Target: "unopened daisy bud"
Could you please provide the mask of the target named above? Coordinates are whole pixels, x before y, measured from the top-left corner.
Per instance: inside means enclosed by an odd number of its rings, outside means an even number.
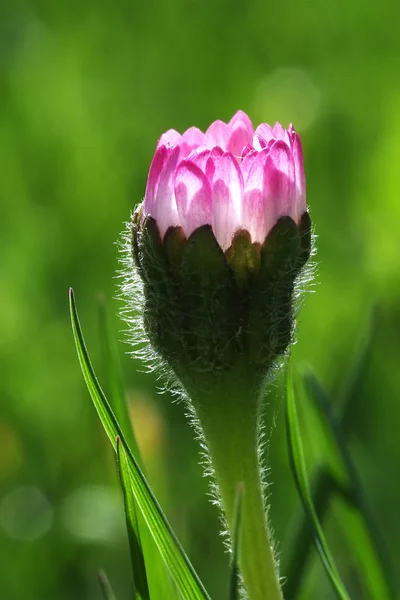
[[[246,492],[243,506],[242,573],[250,598],[281,598],[266,523],[262,516],[261,533],[254,530],[251,519],[263,513],[257,453],[257,431],[261,390],[266,377],[277,359],[284,354],[292,338],[295,285],[311,251],[311,223],[306,209],[305,180],[300,138],[291,125],[287,130],[277,123],[273,128],[263,123],[254,130],[248,116],[239,110],[228,124],[216,120],[205,133],[193,127],[181,135],[172,129],[161,136],[150,169],[144,201],[133,216],[132,243],[134,263],[143,285],[144,309],[144,328],[153,347],[164,362],[171,367],[192,402],[208,445],[229,527],[231,523],[237,481],[244,481]],[[248,554],[251,543],[255,548],[250,553],[262,570],[258,576],[252,572]],[[263,582],[257,580],[265,576],[266,561],[270,568],[270,577]],[[253,515],[246,515],[246,502]]]
[[[181,136],[172,129],[161,137],[150,170],[144,202],[135,213],[133,227],[133,254],[144,285],[146,304],[146,328],[152,343],[164,360],[172,366],[183,382],[205,372],[217,375],[234,367],[238,360],[264,375],[276,357],[284,353],[291,339],[294,284],[310,253],[310,220],[306,211],[304,173],[300,138],[291,126],[287,131],[277,123],[273,129],[263,123],[254,132],[248,116],[239,111],[228,124],[216,120],[204,134],[193,127]]]

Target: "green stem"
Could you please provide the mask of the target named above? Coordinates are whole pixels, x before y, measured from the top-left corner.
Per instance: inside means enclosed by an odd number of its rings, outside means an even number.
[[[244,482],[244,494],[241,513],[241,522],[239,564],[249,600],[282,600],[282,594],[275,562],[262,488],[258,446],[259,394],[258,388],[251,393],[248,386],[245,391],[237,386],[220,385],[217,393],[215,388],[206,392],[206,396],[197,402],[193,399],[206,441],[220,494],[222,504],[231,538],[233,533],[234,521],[235,494],[239,482]]]

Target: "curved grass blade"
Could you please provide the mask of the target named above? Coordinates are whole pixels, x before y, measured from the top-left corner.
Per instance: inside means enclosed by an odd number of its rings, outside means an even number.
[[[307,516],[302,510],[300,517],[297,521],[296,528],[290,536],[290,556],[286,558],[286,563],[281,570],[286,576],[287,580],[284,587],[285,595],[285,600],[294,600],[298,595],[301,588],[307,564],[310,558],[313,545],[313,539]],[[333,498],[337,495],[341,496],[348,502],[348,490],[339,484],[337,480],[333,477],[332,473],[324,468],[317,468],[313,479],[313,483],[311,489],[311,495],[318,518],[319,522],[323,523],[330,507]]]
[[[91,397],[106,432],[115,451],[117,450],[116,439],[118,435],[127,453],[127,457],[132,490],[137,504],[153,537],[169,571],[171,576],[184,600],[209,600],[209,596],[179,542],[156,499],[134,456],[127,445],[122,431],[96,377],[88,355],[78,317],[73,291],[71,288],[70,293],[70,309],[73,332],[82,372]]]
[[[378,328],[380,305],[375,305],[361,330],[356,350],[349,362],[349,367],[346,375],[341,374],[340,381],[336,387],[334,405],[340,407],[340,415],[337,419],[342,435],[346,437],[356,430],[360,406],[358,390],[362,384],[371,354],[373,344]],[[324,436],[329,436],[329,449],[324,454],[329,457],[329,465],[320,465],[313,478],[312,496],[319,519],[322,524],[334,498],[339,496],[348,504],[357,505],[350,474],[343,463],[343,458],[332,435],[331,426],[321,422],[321,412],[318,406],[315,426],[319,427],[323,425]],[[350,545],[355,546],[355,555],[362,555],[363,570],[370,578],[374,569],[367,565],[366,555],[375,554],[381,567],[391,598],[396,598],[392,564],[383,540],[369,510],[358,507],[363,513],[370,540],[365,540],[365,530],[360,538],[360,524],[355,525],[356,519],[349,519],[353,524],[347,524]],[[288,577],[284,595],[289,600],[296,598],[304,576],[313,541],[305,514],[300,516],[296,530],[291,537],[290,552],[286,559],[287,565],[284,571]],[[371,588],[372,597],[382,600],[388,596],[381,590],[376,596]],[[374,582],[383,581],[383,577],[378,577]],[[324,444],[328,440],[324,437]],[[370,548],[372,542],[374,549]]]
[[[290,370],[287,377],[286,414],[286,425],[289,456],[290,463],[296,486],[313,533],[313,537],[316,547],[331,583],[337,595],[340,600],[351,600],[342,582],[329,549],[314,506],[308,481],[304,456],[295,402],[292,379]]]
[[[116,345],[110,331],[110,327],[105,298],[102,295],[99,299],[99,325],[103,363],[103,367],[106,372],[109,390],[116,416],[135,456],[139,462],[139,451],[129,416],[127,401],[125,396],[121,369]],[[140,596],[148,599],[148,588],[145,565],[135,502],[131,494],[127,496],[129,487],[125,487],[119,466],[120,483],[123,491],[128,535],[134,583],[138,580],[138,586],[144,594],[147,589],[147,596]]]
[[[132,492],[129,472],[129,468],[125,451],[118,436],[116,441],[117,447],[117,459],[119,476],[124,498],[124,502],[126,521],[133,573],[134,585],[134,596],[135,600],[150,600],[149,588],[148,586],[145,563],[141,547],[136,532],[137,522],[135,502]]]
[[[98,577],[100,586],[104,600],[116,600],[116,598],[114,594],[105,572],[101,570],[98,574]]]
[[[327,421],[341,460],[343,468],[346,474],[352,503],[359,511],[364,521],[366,532],[363,531],[356,519],[349,519],[350,532],[347,539],[355,549],[355,554],[359,559],[363,572],[363,578],[368,587],[371,598],[377,598],[381,600],[389,600],[395,597],[394,587],[390,570],[390,558],[379,530],[367,501],[367,497],[364,491],[356,466],[353,461],[339,420],[334,412],[324,389],[312,371],[308,368],[304,374],[304,383],[309,398],[313,401],[322,417]]]
[[[335,398],[335,405],[341,406],[342,412],[342,426],[347,429],[353,429],[353,423],[357,418],[359,407],[355,397],[363,379],[365,371],[368,366],[374,342],[378,331],[378,327],[381,309],[379,304],[374,304],[369,311],[369,316],[360,328],[360,332],[358,342],[353,354],[349,360],[345,375],[342,375],[338,383]]]
[[[240,581],[238,560],[239,556],[240,534],[242,501],[244,492],[244,484],[239,482],[236,492],[234,514],[234,523],[232,545],[232,555],[230,577],[230,587],[229,600],[239,600],[240,595],[239,585]]]
[[[104,368],[107,376],[108,387],[113,409],[119,422],[129,446],[138,462],[142,466],[140,454],[130,418],[127,399],[125,393],[123,381],[122,371],[115,339],[111,332],[110,321],[105,298],[102,295],[99,299],[99,326]]]
[[[117,344],[111,328],[109,315],[105,298],[102,295],[99,299],[99,326],[101,343],[103,367],[107,377],[107,382],[113,409],[130,448],[143,471],[143,464],[129,413],[128,403],[125,391]],[[176,592],[164,562],[138,508],[133,499],[135,512],[131,511],[131,521],[137,541],[136,545],[132,540],[131,549],[132,566],[134,575],[141,571],[143,565],[141,556],[143,556],[146,567],[147,582],[152,598],[166,600],[175,600]],[[138,551],[132,554],[135,547]],[[130,535],[134,535],[131,530]]]

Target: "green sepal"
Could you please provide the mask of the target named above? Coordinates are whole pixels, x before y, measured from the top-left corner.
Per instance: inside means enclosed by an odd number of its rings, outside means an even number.
[[[170,267],[173,275],[176,279],[180,279],[180,273],[185,245],[187,240],[181,227],[169,227],[164,237],[163,244]]]
[[[247,333],[247,350],[250,362],[267,369],[276,357],[284,353],[291,339],[293,324],[293,295],[295,279],[298,274],[301,254],[300,231],[294,220],[287,216],[279,219],[275,226],[270,231],[261,249],[261,262],[258,275],[253,286],[249,306],[249,315]]]
[[[181,337],[179,291],[178,286],[173,277],[172,273],[156,222],[153,218],[149,217],[142,224],[139,241],[139,258],[142,269],[142,277],[144,285],[144,294],[146,299],[144,317],[144,324],[150,340],[162,356],[168,356],[168,360],[174,361],[176,353],[180,354],[181,344]]]
[[[300,220],[299,227],[301,248],[302,250],[299,259],[299,268],[303,267],[307,261],[310,256],[312,247],[312,225],[310,217],[308,212],[304,212]]]
[[[307,212],[303,215],[298,226],[291,217],[282,217],[270,231],[263,245],[252,243],[249,233],[243,230],[237,232],[229,249],[224,253],[217,241],[210,225],[199,227],[187,240],[181,227],[169,227],[162,241],[155,219],[149,217],[144,220],[136,212],[133,222],[133,247],[136,263],[143,281],[145,300],[144,323],[151,342],[163,358],[169,363],[185,386],[195,380],[205,382],[205,373],[213,376],[226,372],[239,363],[245,365],[260,375],[265,374],[277,357],[284,353],[292,338],[294,315],[294,291],[297,278],[311,251],[311,223]]]
[[[228,369],[232,366],[236,353],[236,333],[240,324],[240,309],[239,296],[233,273],[227,263],[225,256],[214,235],[211,226],[206,225],[197,229],[188,239],[183,256],[181,273],[182,279],[182,305],[180,309],[183,319],[183,333],[193,371],[217,373]]]
[[[140,205],[135,211],[132,217],[131,235],[132,249],[132,256],[135,264],[140,274],[142,270],[140,262],[139,234],[140,220],[141,222],[142,205]]]
[[[239,290],[244,290],[251,286],[258,273],[260,265],[260,245],[251,242],[251,237],[248,231],[244,230],[238,230],[233,239],[231,246],[226,252],[226,259],[234,274]]]

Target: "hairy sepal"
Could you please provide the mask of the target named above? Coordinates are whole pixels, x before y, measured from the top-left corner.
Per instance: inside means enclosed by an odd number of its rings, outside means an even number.
[[[156,222],[149,216],[142,223],[137,215],[132,224],[134,263],[143,282],[144,300],[144,327],[151,343],[163,360],[170,365],[185,387],[190,387],[201,379],[208,382],[239,367],[262,378],[281,355],[285,352],[293,336],[295,284],[311,252],[311,223],[307,212],[298,225],[289,217],[281,217],[266,238],[263,245],[252,243],[248,231],[238,230],[229,249],[224,253],[215,238],[211,226],[206,225],[195,230],[187,240],[180,227],[169,227],[162,241]]]
[[[183,335],[190,354],[190,364],[194,370],[202,372],[220,373],[232,367],[237,350],[236,339],[240,314],[239,295],[232,271],[228,266],[224,253],[217,242],[210,226],[206,225],[197,229],[188,239],[184,252],[182,264],[182,304],[181,309],[184,315],[183,320],[184,324]]]
[[[269,233],[261,249],[260,267],[255,282],[250,291],[246,342],[246,351],[250,362],[262,369],[266,369],[274,362],[276,358],[284,354],[292,338],[294,322],[294,291],[296,280],[310,253],[310,228],[306,218],[302,219],[300,227],[289,217],[281,217]]]

